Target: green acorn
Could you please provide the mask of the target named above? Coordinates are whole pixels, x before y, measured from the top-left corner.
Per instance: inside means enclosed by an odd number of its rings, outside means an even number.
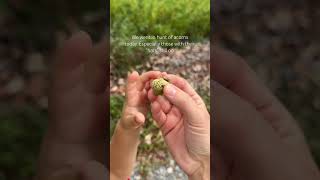
[[[154,80],[153,79],[152,83],[151,83],[154,94],[154,95],[159,96],[157,95],[161,95],[163,94],[163,90],[166,84],[167,85],[169,83],[168,80],[167,80],[163,78],[159,78]]]

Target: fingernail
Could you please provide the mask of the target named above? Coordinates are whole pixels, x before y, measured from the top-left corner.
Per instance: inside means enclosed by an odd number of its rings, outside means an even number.
[[[174,97],[176,94],[176,90],[174,86],[170,84],[169,84],[165,86],[164,91],[166,95],[170,97]]]

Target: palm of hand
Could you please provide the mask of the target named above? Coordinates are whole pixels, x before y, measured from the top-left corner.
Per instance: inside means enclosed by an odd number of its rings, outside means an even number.
[[[202,141],[200,140],[203,138],[198,136],[210,136],[207,134],[203,135],[203,134],[197,132],[197,127],[187,121],[187,116],[183,115],[179,109],[175,106],[169,103],[164,96],[154,96],[152,90],[149,90],[148,95],[151,102],[151,109],[154,120],[156,121],[162,132],[164,136],[165,141],[173,157],[186,174],[191,174],[199,167],[198,160],[196,156],[192,151],[197,145],[201,146]],[[201,144],[194,144],[198,142]],[[209,119],[209,114],[207,118]]]
[[[190,147],[190,142],[189,140],[188,142],[186,137],[188,133],[192,133],[192,127],[190,127],[190,124],[186,123],[186,119],[182,117],[181,113],[176,107],[172,107],[168,114],[166,114],[166,120],[165,124],[161,128],[164,135],[165,141],[173,157],[184,171],[188,174],[192,174],[198,166],[197,165],[197,161],[195,160],[188,147]]]

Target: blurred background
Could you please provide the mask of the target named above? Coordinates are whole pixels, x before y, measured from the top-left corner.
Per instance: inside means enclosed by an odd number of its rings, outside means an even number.
[[[73,32],[81,29],[87,31],[97,42],[107,31],[106,2],[94,0],[90,1],[78,0],[0,0],[0,180],[28,180],[34,175],[35,165],[42,136],[47,124],[47,95],[49,70],[56,43],[69,36]],[[320,118],[320,69],[320,23],[318,25],[320,2],[316,0],[232,0],[228,1],[214,0],[214,42],[243,56],[270,88],[284,103],[297,119],[304,131],[316,161],[320,166],[320,122],[316,120]],[[142,72],[153,69],[165,71],[181,75],[190,82],[209,105],[209,64],[209,10],[207,0],[199,2],[178,0],[174,1],[164,0],[158,1],[136,0],[129,1],[119,0],[112,0],[111,7],[111,70],[110,87],[111,125],[119,119],[123,103],[125,76],[128,70],[134,69]],[[139,149],[137,168],[133,176],[142,179],[162,174],[168,177],[178,179],[184,177],[166,152],[165,146],[157,128],[150,120],[141,136],[143,145]],[[188,35],[195,44],[184,48],[176,49],[174,53],[148,54],[142,49],[123,48],[119,43],[133,34],[147,35],[148,33],[162,35],[167,34]]]
[[[47,109],[47,94],[50,66],[54,52],[55,47],[57,42],[68,37],[73,32],[81,29],[86,31],[92,36],[95,41],[99,40],[107,31],[106,14],[106,1],[100,1],[96,0],[88,1],[82,0],[78,1],[72,0],[0,0],[0,180],[27,180],[31,179],[35,172],[35,165],[38,155],[41,139],[43,134],[46,129],[48,116]]]
[[[143,0],[111,0],[110,5],[111,22],[110,27],[111,36],[110,43],[111,52],[110,59],[110,89],[111,95],[110,99],[111,125],[110,136],[112,136],[115,125],[121,115],[124,98],[124,92],[127,72],[135,70],[141,73],[151,70],[158,70],[184,77],[198,92],[207,104],[208,110],[210,107],[210,95],[209,91],[210,71],[209,67],[210,57],[210,48],[209,44],[210,30],[210,0],[205,0],[201,1],[195,0],[161,0],[157,1]],[[164,143],[161,133],[149,114],[145,125],[141,134],[141,143],[139,147],[136,167],[131,179],[173,180],[176,179],[188,179],[171,158]],[[131,35],[144,36],[151,35],[158,36],[172,35],[181,36],[189,36],[188,42],[193,44],[183,47],[176,47],[169,52],[153,53],[146,52],[146,48],[122,46],[124,42],[131,42]],[[154,40],[144,40],[141,42],[154,42]],[[168,49],[168,47],[157,47],[161,49]],[[186,40],[182,41],[176,40],[175,42],[185,42]]]
[[[81,29],[89,33],[94,41],[98,41],[107,31],[106,1],[62,0],[0,0],[0,152],[0,180],[26,180],[31,179],[35,173],[35,167],[43,134],[46,130],[48,118],[48,102],[47,95],[51,63],[54,56],[56,45],[60,41],[69,37],[71,33]],[[111,43],[110,65],[113,70],[110,75],[110,84],[111,96],[110,100],[111,116],[111,124],[110,135],[112,135],[114,125],[119,118],[123,104],[125,77],[128,70],[135,69],[141,73],[145,71],[153,69],[165,71],[183,76],[194,86],[204,99],[209,107],[209,34],[210,30],[209,15],[210,8],[208,0],[202,2],[181,0],[174,1],[164,0],[158,1],[138,0],[134,1],[114,0],[111,4]],[[159,179],[181,179],[185,177],[179,169],[170,158],[159,132],[150,117],[141,136],[143,144],[139,150],[137,167],[133,176],[137,179],[153,179],[160,174]],[[142,48],[125,48],[119,44],[132,34],[143,35],[149,34],[162,35],[185,35],[190,37],[189,41],[196,44],[184,48],[176,49],[173,53],[149,54]]]
[[[229,1],[215,0],[213,5],[214,9],[214,43],[218,44],[237,53],[246,59],[249,64],[256,71],[259,76],[274,93],[285,105],[298,121],[304,132],[317,164],[320,165],[320,92],[320,38],[319,34],[320,30],[320,24],[317,22],[320,17],[320,1],[314,0],[237,0]]]

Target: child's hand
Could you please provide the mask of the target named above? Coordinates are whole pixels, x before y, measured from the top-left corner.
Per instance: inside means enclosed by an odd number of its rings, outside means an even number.
[[[148,106],[147,92],[145,88],[144,89],[145,85],[149,80],[154,79],[160,76],[160,71],[150,71],[145,73],[140,76],[139,75],[136,71],[133,72],[129,74],[128,73],[128,77],[126,89],[126,98],[124,107],[122,117],[119,123],[122,128],[127,129],[140,129],[140,128],[143,124],[144,123],[148,108],[147,104]]]
[[[133,170],[136,159],[137,151],[139,143],[139,135],[141,127],[144,123],[148,108],[147,92],[145,88],[145,84],[149,83],[149,80],[157,78],[161,73],[158,71],[150,71],[145,73],[140,76],[136,71],[128,75],[128,79],[126,89],[126,97],[125,104],[123,110],[122,116],[115,129],[110,145],[110,172],[114,177],[111,176],[111,180],[122,179],[127,179],[131,174]]]
[[[148,97],[151,102],[151,108],[152,116],[159,126],[164,136],[166,142],[173,157],[185,173],[188,174],[190,179],[195,179],[208,178],[210,171],[210,116],[202,99],[188,83],[182,78],[175,75],[164,75],[164,78],[168,79],[170,83],[164,87],[163,96],[155,96],[151,88],[148,92]]]

